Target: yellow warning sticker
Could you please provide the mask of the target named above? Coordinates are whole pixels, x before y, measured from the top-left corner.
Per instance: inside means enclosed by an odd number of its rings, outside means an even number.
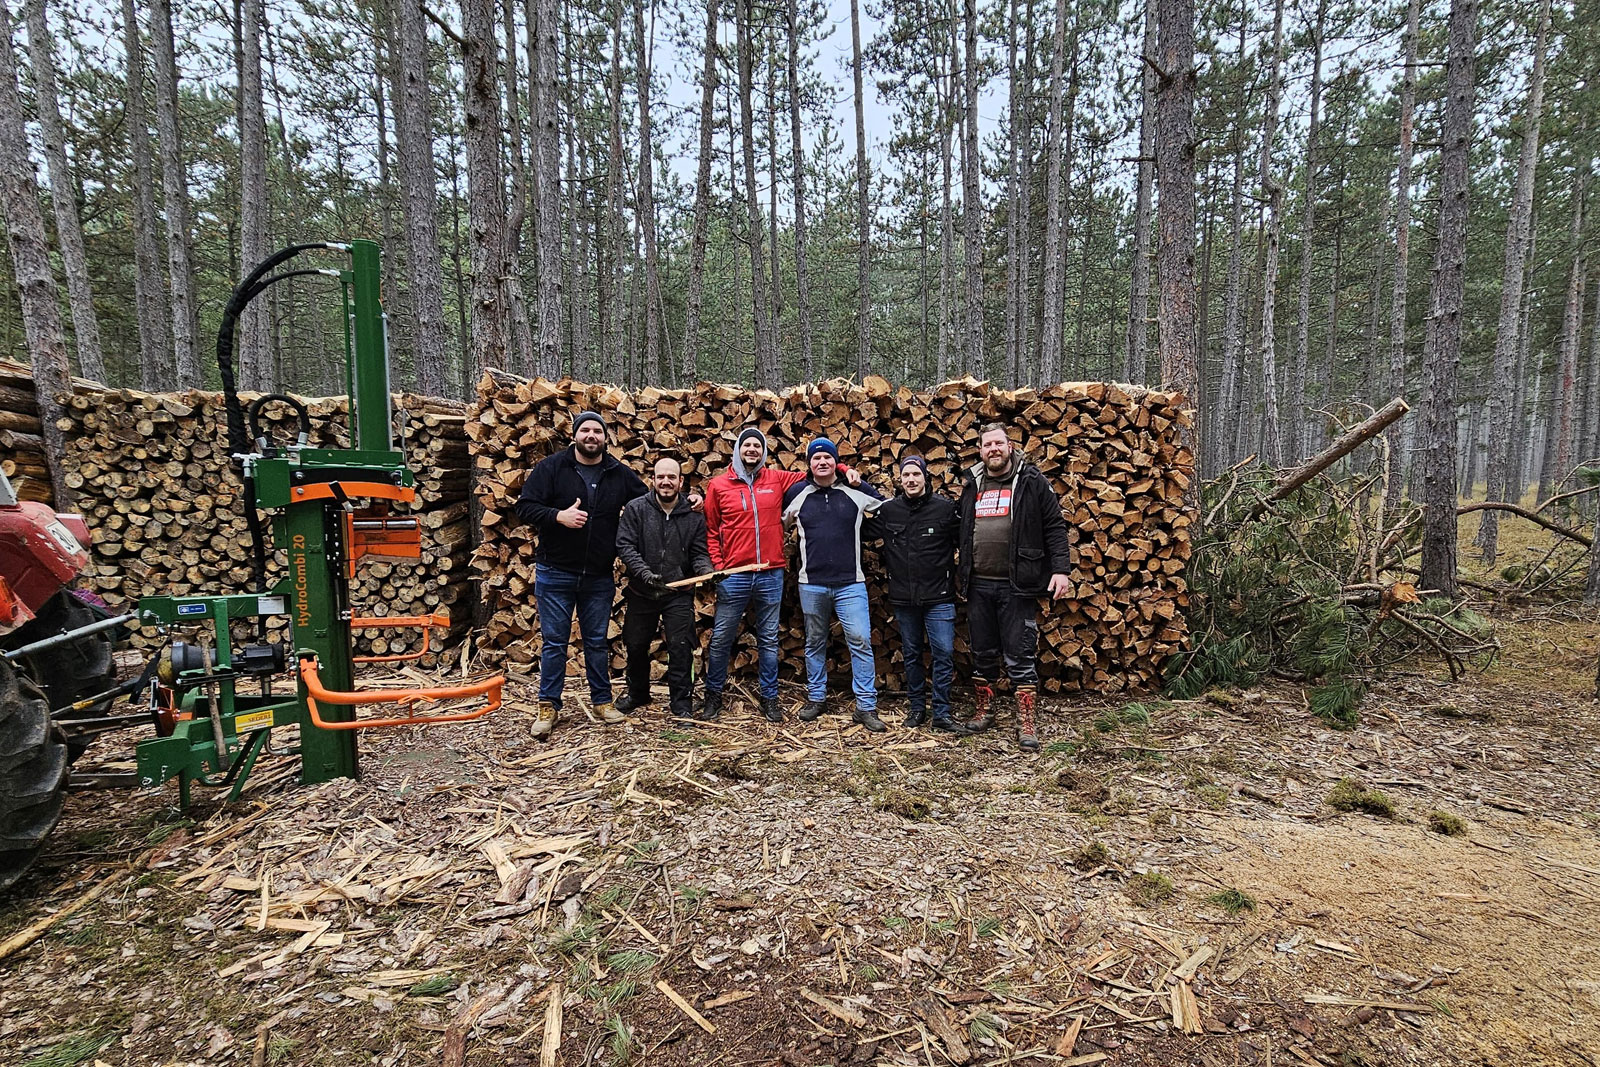
[[[270,709],[235,716],[235,730],[240,733],[271,727],[273,723],[273,713]]]

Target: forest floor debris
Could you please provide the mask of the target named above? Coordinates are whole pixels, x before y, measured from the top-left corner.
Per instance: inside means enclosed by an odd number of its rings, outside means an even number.
[[[964,741],[900,729],[872,737],[841,715],[772,727],[742,706],[713,726],[682,729],[650,709],[625,728],[603,728],[572,712],[545,746],[526,740],[534,694],[519,689],[484,723],[364,736],[362,780],[299,788],[292,758],[267,759],[239,805],[172,812],[169,793],[78,794],[37,869],[0,903],[0,940],[45,922],[9,959],[0,1010],[0,1061],[22,1064],[782,1064],[1596,1064],[1600,1037],[1600,712],[1591,695],[1597,623],[1528,616],[1500,621],[1505,653],[1494,669],[1453,686],[1430,674],[1399,672],[1370,692],[1358,730],[1337,731],[1310,713],[1302,690],[1280,684],[1211,701],[1047,700],[1039,756],[1022,756],[1004,728]],[[1333,809],[1328,799],[1344,780],[1387,797],[1393,817]]]

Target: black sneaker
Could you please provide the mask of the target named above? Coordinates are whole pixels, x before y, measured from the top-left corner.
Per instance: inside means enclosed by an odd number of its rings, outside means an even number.
[[[935,715],[931,720],[931,728],[935,731],[952,734],[958,736],[964,736],[968,731],[964,726],[949,715]]]
[[[624,714],[631,714],[640,709],[648,706],[653,702],[649,699],[636,699],[629,693],[624,693],[614,701],[613,706],[615,710]]]
[[[902,723],[903,727],[915,729],[921,726],[929,721],[927,710],[914,708],[909,710]]]
[[[799,720],[807,722],[814,721],[822,715],[825,706],[823,701],[808,701],[804,707],[798,714]]]
[[[692,705],[673,706],[669,712],[674,722],[686,725],[692,725],[697,719]]]
[[[713,721],[720,717],[723,701],[723,693],[707,691],[704,700],[701,711],[698,718],[703,721]]]
[[[858,708],[852,716],[853,722],[861,725],[870,732],[879,733],[885,732],[887,728],[874,712],[869,710],[863,710]]]
[[[780,723],[785,719],[778,697],[762,697],[760,701],[761,710],[767,720],[774,723]]]

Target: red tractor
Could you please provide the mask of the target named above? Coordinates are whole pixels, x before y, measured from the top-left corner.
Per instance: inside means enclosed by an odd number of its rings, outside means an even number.
[[[124,717],[104,715],[113,698],[133,687],[115,685],[114,632],[134,616],[114,616],[72,587],[88,563],[88,530],[81,516],[58,513],[44,503],[19,501],[4,474],[0,473],[0,678],[0,890],[17,881],[61,816],[69,765],[99,729],[112,728]]]

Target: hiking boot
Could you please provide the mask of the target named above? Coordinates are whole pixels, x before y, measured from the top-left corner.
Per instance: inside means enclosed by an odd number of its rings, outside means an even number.
[[[822,715],[825,706],[823,701],[809,701],[809,699],[803,709],[798,714],[799,721],[810,722],[814,721]]]
[[[669,712],[672,719],[679,724],[691,724],[697,719],[692,703],[685,703],[672,705]]]
[[[931,720],[931,730],[961,736],[966,734],[967,730],[962,724],[953,719],[949,713],[935,713]]]
[[[929,721],[928,714],[925,709],[912,708],[907,713],[902,723],[902,727],[914,729],[921,726]]]
[[[627,722],[627,716],[612,702],[606,702],[593,705],[593,710],[603,723],[610,725],[622,724]]]
[[[992,707],[994,699],[994,689],[985,682],[976,681],[974,685],[973,707],[974,713],[965,725],[966,731],[972,733],[984,731],[992,727],[994,723],[994,716]]]
[[[1024,750],[1037,751],[1040,746],[1035,724],[1036,690],[1033,686],[1021,686],[1016,690],[1018,738],[1020,747]]]
[[[531,730],[531,736],[535,739],[543,740],[549,737],[557,720],[557,706],[552,702],[541,701],[538,705],[536,719]]]
[[[652,700],[647,696],[641,699],[635,697],[630,693],[625,693],[615,701],[614,706],[617,711],[625,715],[631,714],[636,711],[652,704]]]
[[[759,700],[762,713],[769,722],[780,723],[784,721],[784,714],[778,697],[764,697]]]
[[[854,713],[852,717],[853,722],[861,725],[867,730],[874,733],[881,733],[886,731],[887,727],[878,717],[873,710],[858,709]]]
[[[702,721],[712,721],[719,718],[722,710],[723,696],[722,692],[713,692],[708,690],[705,695],[702,707],[698,718]]]

